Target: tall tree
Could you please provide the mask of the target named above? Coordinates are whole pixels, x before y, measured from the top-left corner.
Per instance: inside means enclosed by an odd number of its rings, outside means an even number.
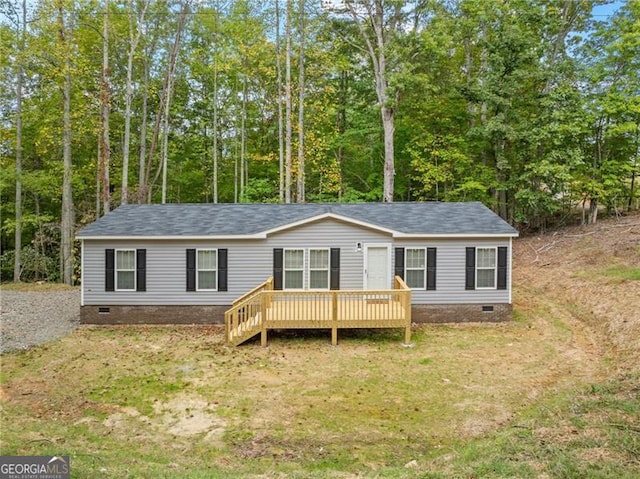
[[[299,12],[299,27],[298,31],[299,45],[299,63],[298,68],[299,70],[298,83],[299,94],[298,99],[298,162],[297,171],[298,175],[297,184],[297,202],[301,203],[305,203],[305,173],[304,124],[305,79],[305,0],[299,0],[298,8]]]
[[[285,203],[291,203],[292,159],[292,78],[291,74],[292,34],[291,22],[292,12],[292,0],[286,0],[285,40],[285,135]]]
[[[105,214],[110,211],[110,132],[109,124],[110,114],[110,79],[109,56],[109,1],[105,0],[104,6],[102,38],[103,49],[103,53],[101,85],[101,110],[100,167],[100,175],[102,182],[103,209]]]
[[[131,136],[131,107],[133,95],[133,80],[134,58],[140,39],[147,9],[149,5],[149,0],[145,0],[141,10],[136,19],[133,0],[128,0],[127,5],[128,9],[129,45],[127,59],[126,84],[125,98],[124,129],[122,175],[121,200],[121,204],[127,204],[129,195],[129,183],[128,179]]]
[[[24,76],[24,63],[26,32],[27,6],[26,0],[23,0],[22,5],[21,18],[16,19],[16,26],[18,51],[17,68],[16,95],[16,140],[15,163],[16,172],[15,189],[15,234],[14,239],[15,243],[13,281],[17,282],[20,281],[21,271],[22,232],[22,161],[23,151],[22,142],[23,138],[22,115],[23,88]]]
[[[164,143],[164,135],[168,135],[168,115],[171,102],[179,51],[180,49],[184,30],[190,6],[190,0],[183,0],[173,42],[170,48],[168,61],[163,82],[163,87],[157,112],[150,146],[147,156],[147,162],[145,170],[145,178],[144,183],[141,189],[141,193],[146,197],[147,202],[151,202],[152,192],[152,184],[150,181],[152,163],[155,151],[161,131],[163,132],[163,145]],[[154,184],[161,173],[163,176],[163,203],[166,198],[166,177],[168,157],[162,156],[154,180]],[[163,155],[167,152],[165,148]]]
[[[71,75],[71,37],[70,29],[65,19],[65,7],[62,0],[57,1],[58,32],[61,49],[62,61],[61,67],[62,71],[63,123],[63,181],[61,227],[61,249],[62,279],[65,284],[73,284],[73,243],[75,220],[75,216],[72,187],[72,163],[71,98],[71,90],[72,86]]]
[[[394,121],[396,112],[397,96],[390,88],[388,62],[389,48],[392,36],[396,34],[402,25],[404,2],[399,0],[345,0],[345,7],[357,26],[372,64],[378,101],[384,134],[383,202],[392,202],[394,198],[394,180],[395,172],[394,139],[395,128]]]
[[[276,59],[277,81],[276,88],[277,94],[278,116],[278,147],[279,169],[279,202],[283,204],[285,195],[284,176],[284,135],[282,95],[282,80],[281,49],[280,26],[280,7],[279,9],[280,0],[275,0],[276,34]]]
[[[218,44],[219,40],[218,31],[218,17],[219,13],[217,9],[214,13],[214,30],[213,34],[214,38],[213,47],[213,121],[212,129],[213,141],[213,192],[212,190],[213,203],[218,203],[218,169],[219,171],[218,147],[219,128],[218,113],[219,92],[218,83]]]

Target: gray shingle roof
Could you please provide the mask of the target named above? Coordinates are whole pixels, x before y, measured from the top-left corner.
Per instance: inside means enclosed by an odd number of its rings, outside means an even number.
[[[396,202],[392,203],[267,204],[181,204],[123,205],[81,230],[77,237],[119,237],[206,236],[253,235],[326,214],[333,214],[403,234],[430,235],[517,235],[516,230],[480,202],[452,203],[430,202]]]

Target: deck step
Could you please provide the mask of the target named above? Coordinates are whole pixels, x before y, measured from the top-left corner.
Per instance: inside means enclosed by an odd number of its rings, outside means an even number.
[[[262,322],[261,313],[257,313],[255,317],[233,329],[230,331],[228,345],[237,346],[250,339],[261,332],[262,328]]]

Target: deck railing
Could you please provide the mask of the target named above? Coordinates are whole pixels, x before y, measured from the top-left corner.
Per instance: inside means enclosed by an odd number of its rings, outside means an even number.
[[[235,300],[232,304],[232,308],[225,312],[226,339],[228,344],[238,340],[256,330],[261,324],[266,303],[265,298],[261,293],[273,290],[273,278],[269,277],[267,280]]]
[[[410,342],[411,314],[411,291],[400,277],[395,276],[393,289],[385,290],[337,290],[333,291],[319,290],[294,291],[288,290],[273,290],[272,278],[237,299],[230,310],[225,313],[228,342],[237,344],[262,331],[262,343],[266,344],[266,329],[309,329],[326,328],[332,330],[332,343],[337,343],[337,328],[405,328],[405,341]]]

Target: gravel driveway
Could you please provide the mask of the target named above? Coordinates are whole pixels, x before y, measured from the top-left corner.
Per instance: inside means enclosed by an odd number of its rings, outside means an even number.
[[[79,326],[80,290],[67,291],[39,292],[5,291],[0,292],[1,304],[0,318],[1,330],[0,353],[25,349],[64,336]]]

